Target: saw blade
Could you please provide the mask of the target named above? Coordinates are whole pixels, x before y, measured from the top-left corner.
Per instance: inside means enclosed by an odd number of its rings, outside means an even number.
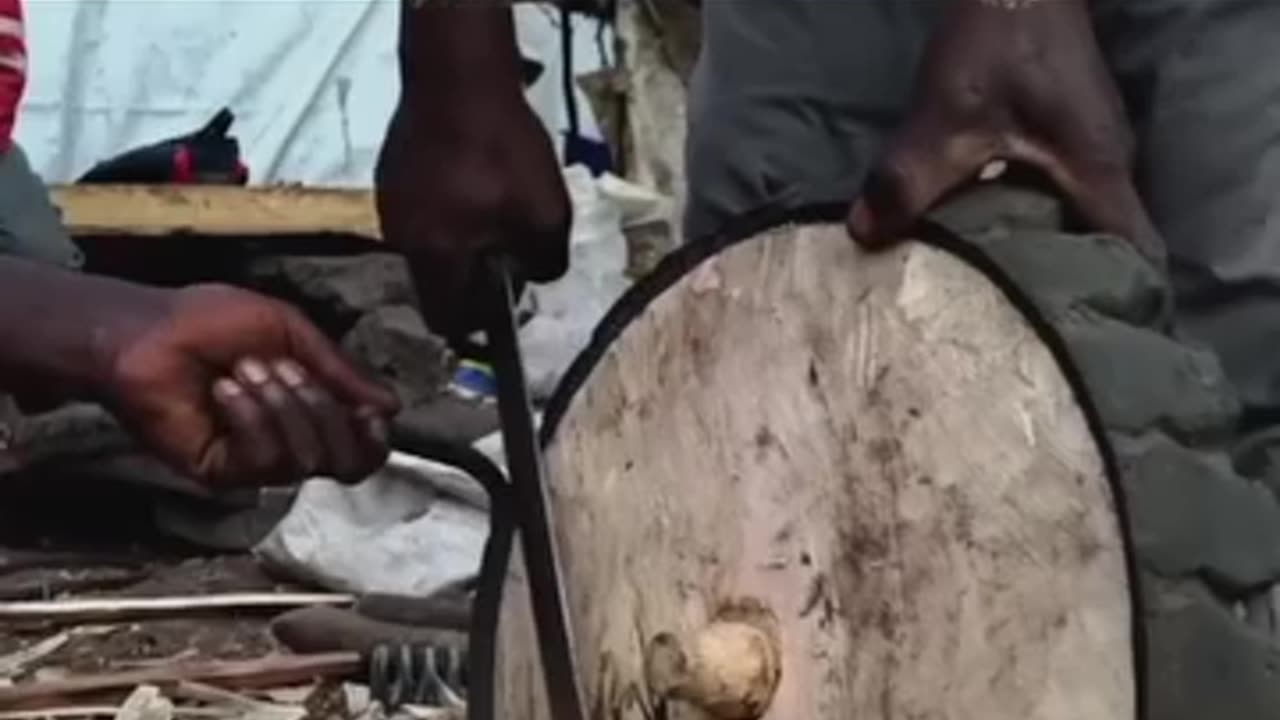
[[[518,342],[514,295],[510,273],[504,262],[494,262],[490,268],[492,287],[485,330],[489,353],[496,379],[501,432],[514,504],[513,512],[525,560],[534,619],[551,713],[553,720],[585,720],[583,696],[579,680],[558,551],[554,534],[551,503],[543,458],[537,435]]]

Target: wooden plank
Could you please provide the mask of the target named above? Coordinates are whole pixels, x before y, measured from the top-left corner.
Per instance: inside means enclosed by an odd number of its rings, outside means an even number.
[[[242,236],[340,234],[378,240],[380,234],[373,193],[366,190],[306,188],[293,186],[259,187],[159,185],[66,185],[51,188],[54,201],[62,210],[64,222],[74,236],[96,235],[162,236],[184,233],[195,233],[214,236]]]
[[[945,251],[919,244],[880,254],[863,254],[837,225],[778,229],[721,251],[643,307],[601,355],[571,399],[547,451],[557,532],[564,555],[567,595],[592,716],[628,720],[944,718],[1133,720],[1136,703],[1131,601],[1116,506],[1095,440],[1056,360],[1017,309],[983,275]],[[499,638],[498,717],[548,718],[520,558],[515,552],[506,592]],[[742,623],[741,609],[750,607],[763,621]]]
[[[127,620],[169,618],[197,614],[275,611],[297,607],[318,606],[347,606],[356,602],[353,595],[339,593],[227,593],[198,596],[120,598],[76,598],[42,601],[0,602],[0,622],[55,622],[59,623],[112,622]]]

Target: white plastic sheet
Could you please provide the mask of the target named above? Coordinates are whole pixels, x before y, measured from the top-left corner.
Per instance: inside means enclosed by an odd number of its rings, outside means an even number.
[[[484,491],[463,474],[450,468],[397,453],[386,469],[358,485],[345,486],[324,478],[305,482],[290,512],[254,550],[268,564],[293,577],[336,591],[358,593],[378,592],[424,596],[476,574],[488,529],[488,511],[473,499]],[[457,492],[457,488],[471,485],[470,492]]]
[[[237,114],[235,127],[254,183],[294,182],[322,186],[368,187],[387,120],[399,93],[396,53],[399,0],[26,0],[31,81],[18,119],[17,138],[47,182],[70,182],[98,161],[137,146],[197,129],[224,105]],[[526,93],[543,120],[558,138],[565,123],[556,14],[546,7],[524,4],[515,8],[521,52],[547,66],[541,80]],[[599,66],[594,20],[580,19],[575,25],[577,72],[587,72]],[[586,133],[598,137],[585,99],[579,98]]]
[[[620,210],[616,203],[600,191],[600,183],[583,167],[576,166],[566,170],[566,183],[574,205],[574,216],[570,242],[570,269],[562,279],[549,285],[533,287],[529,291],[536,314],[521,330],[522,352],[531,393],[538,400],[548,398],[564,371],[589,340],[594,327],[629,284],[625,275],[627,256],[626,241],[622,231]]]

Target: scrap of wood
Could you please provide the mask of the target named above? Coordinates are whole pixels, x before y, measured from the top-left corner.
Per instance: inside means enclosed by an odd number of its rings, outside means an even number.
[[[414,720],[464,720],[466,716],[465,707],[457,707],[443,708],[409,705],[405,705],[398,709],[399,713]]]
[[[57,720],[74,718],[78,720],[85,718],[115,718],[122,708],[115,705],[74,705],[70,706],[32,710],[0,711],[0,720]],[[244,720],[235,711],[222,708],[210,708],[175,706],[172,710],[172,717],[193,720]]]
[[[25,672],[29,666],[56,652],[74,638],[102,635],[112,632],[117,628],[110,626],[81,626],[49,636],[15,651],[0,657],[0,679],[7,680]]]
[[[36,710],[0,711],[0,720],[53,720],[61,718],[77,718],[114,717],[119,710],[118,706],[110,705],[87,705],[83,706],[71,706]]]
[[[111,572],[96,574],[90,573],[80,576],[55,575],[6,586],[0,586],[0,601],[28,601],[59,596],[64,594],[112,590],[132,586],[148,578],[153,572],[148,568],[113,568]]]
[[[85,705],[51,708],[36,710],[0,711],[0,720],[59,720],[63,718],[114,718],[122,708],[112,705]],[[174,707],[172,711],[173,718],[188,718],[192,720],[241,720],[226,710],[191,707]]]
[[[163,618],[220,612],[279,610],[297,607],[320,606],[349,606],[356,600],[353,595],[334,593],[230,593],[217,595],[135,598],[100,598],[10,602],[0,603],[0,622],[109,622],[113,621]]]
[[[159,688],[153,685],[143,684],[134,689],[115,715],[115,720],[173,720],[173,702],[162,694]]]
[[[329,653],[297,656],[278,655],[247,661],[194,661],[147,669],[67,677],[59,680],[21,684],[0,688],[0,706],[17,710],[34,710],[64,706],[79,695],[151,685],[164,689],[192,682],[233,690],[258,689],[300,684],[322,678],[342,678],[356,675],[363,667],[358,653]]]
[[[63,220],[73,236],[98,235],[159,236],[188,233],[217,236],[298,235],[339,234],[379,240],[380,231],[372,192],[367,190],[314,188],[291,186],[253,187],[194,185],[66,185],[51,188],[54,201],[62,211]]]
[[[307,709],[300,704],[285,704],[259,700],[233,691],[197,682],[181,681],[169,692],[174,698],[199,702],[211,707],[228,711],[241,720],[300,720],[307,716]]]
[[[0,657],[0,677],[11,677],[22,673],[28,666],[57,651],[69,641],[73,635],[69,632],[61,632],[38,641],[21,649]]]

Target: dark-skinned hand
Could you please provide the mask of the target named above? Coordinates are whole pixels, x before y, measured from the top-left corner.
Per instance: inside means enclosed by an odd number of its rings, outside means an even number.
[[[377,203],[384,239],[408,258],[422,310],[430,327],[455,341],[479,327],[483,263],[486,255],[500,252],[512,259],[519,281],[547,282],[558,278],[567,270],[570,202],[549,135],[514,83],[511,92],[492,93],[474,106],[462,101],[445,108],[423,109],[403,101],[393,117],[378,163],[376,177]]]
[[[293,482],[316,474],[356,482],[381,465],[388,455],[386,419],[398,409],[393,393],[358,372],[331,342],[291,306],[256,294],[222,286],[196,286],[176,291],[145,289],[130,290],[95,333],[103,369],[98,395],[128,427],[175,468],[214,486]]]
[[[1163,249],[1132,182],[1133,138],[1121,100],[1098,47],[1085,0],[954,0],[930,40],[911,111],[850,211],[849,229],[857,241],[873,248],[900,240],[916,221],[948,193],[976,180],[983,169],[998,161],[1035,168],[1052,181],[1085,224],[1130,240],[1152,260],[1163,261]]]

